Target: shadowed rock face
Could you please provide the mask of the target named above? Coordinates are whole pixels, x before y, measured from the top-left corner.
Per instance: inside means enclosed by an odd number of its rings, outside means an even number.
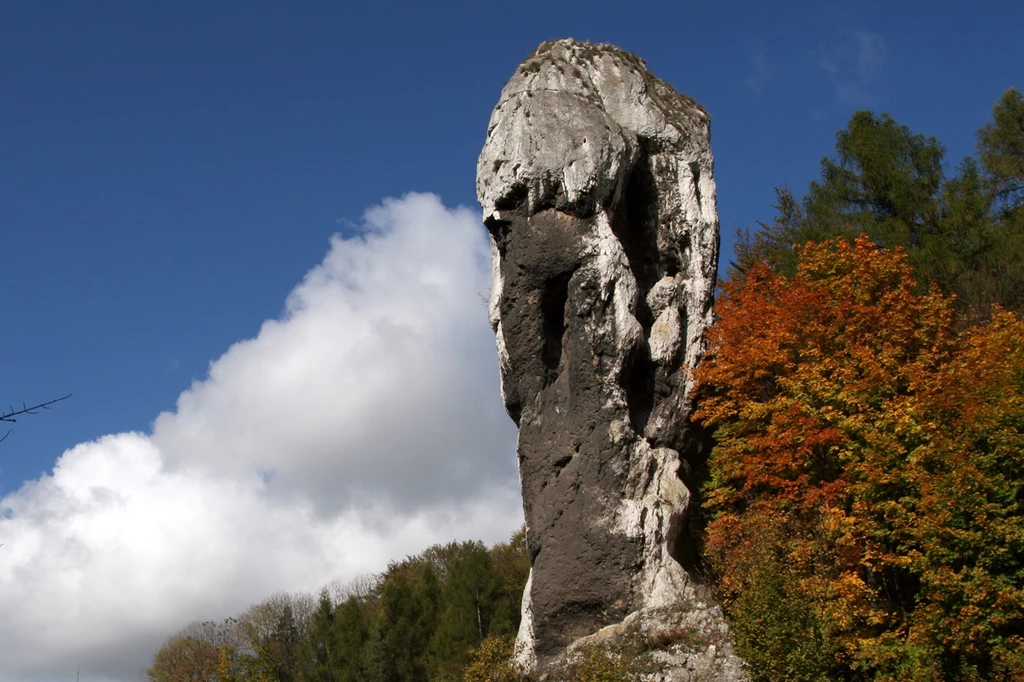
[[[686,533],[689,472],[700,456],[700,440],[688,431],[692,367],[703,351],[703,334],[709,325],[718,254],[718,227],[708,114],[694,101],[653,76],[637,57],[614,47],[563,40],[543,44],[514,72],[493,112],[477,170],[477,191],[492,242],[493,270],[490,319],[496,335],[505,406],[519,427],[518,455],[532,569],[523,604],[524,618],[519,637],[520,659],[532,668],[544,670],[574,642],[627,618],[672,619],[717,635],[718,645],[681,664],[716,679],[739,679],[722,617],[685,569],[692,545]]]

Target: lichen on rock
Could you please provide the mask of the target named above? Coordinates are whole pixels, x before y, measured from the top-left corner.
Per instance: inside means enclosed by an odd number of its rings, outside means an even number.
[[[638,57],[613,46],[562,40],[541,44],[506,84],[492,115],[477,170],[477,192],[492,243],[493,277],[489,311],[497,342],[504,402],[519,428],[518,459],[532,565],[518,641],[521,662],[539,673],[563,659],[575,643],[630,619],[650,624],[672,612],[685,625],[715,632],[714,644],[674,661],[679,672],[701,669],[702,679],[741,680],[740,664],[732,653],[722,615],[686,565],[693,548],[687,529],[692,467],[699,463],[701,440],[689,428],[693,368],[704,350],[703,336],[709,325],[718,258],[718,227],[709,116],[699,104],[652,75]]]

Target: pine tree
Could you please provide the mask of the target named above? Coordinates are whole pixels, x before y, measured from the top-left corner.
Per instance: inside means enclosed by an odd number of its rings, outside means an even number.
[[[441,592],[439,619],[431,641],[432,679],[457,679],[459,673],[469,661],[469,651],[478,646],[490,633],[491,623],[501,586],[499,578],[494,570],[489,553],[481,542],[468,542],[457,546],[457,552],[448,570],[447,578]]]
[[[992,119],[979,130],[977,149],[981,164],[985,168],[989,189],[1004,211],[1017,209],[1024,205],[1024,97],[1019,90],[1010,87],[993,108]]]
[[[334,670],[335,650],[334,611],[327,589],[323,589],[320,594],[317,609],[313,613],[307,628],[301,639],[298,652],[299,681],[304,682],[335,682]]]
[[[906,247],[909,253],[922,246],[938,221],[937,195],[943,179],[942,162],[945,150],[935,138],[912,133],[908,127],[897,124],[888,114],[876,115],[868,111],[858,111],[853,116],[847,128],[837,134],[836,157],[822,159],[822,182],[812,182],[806,201],[807,222],[803,231],[805,237],[816,241],[838,235],[851,238],[863,232],[878,246],[889,248]]]
[[[1009,88],[994,106],[991,120],[978,131],[977,149],[985,183],[993,208],[992,223],[993,243],[988,269],[996,290],[992,297],[992,302],[1015,312],[1024,312],[1024,99],[1019,90]]]
[[[772,207],[777,213],[771,224],[758,221],[759,229],[753,232],[749,228],[737,229],[734,246],[736,260],[731,264],[728,273],[730,279],[740,279],[754,266],[759,263],[767,263],[774,271],[790,274],[794,271],[796,263],[794,245],[802,239],[805,219],[803,209],[799,201],[788,187],[775,187],[776,203]]]
[[[333,638],[335,645],[332,667],[335,672],[335,682],[360,682],[369,677],[365,676],[367,654],[366,647],[369,637],[367,625],[362,606],[355,597],[351,597],[338,606],[335,617]]]
[[[401,564],[393,564],[389,569],[382,583],[376,623],[380,648],[379,659],[383,667],[380,671],[382,682],[425,682],[428,678],[427,660],[428,647],[436,623],[438,600],[440,590],[435,570],[428,561],[411,559]]]
[[[286,602],[283,607],[273,630],[273,641],[277,654],[275,658],[275,669],[279,682],[292,682],[297,679],[300,635],[294,616],[293,610],[290,602]]]
[[[922,294],[933,282],[957,297],[954,303],[964,326],[982,324],[991,317],[994,305],[1024,313],[1024,96],[1011,87],[994,106],[991,120],[978,131],[977,158],[963,159],[952,178],[944,178],[942,164],[944,149],[935,138],[916,134],[887,115],[861,111],[854,114],[847,128],[837,133],[835,157],[822,159],[820,180],[812,182],[802,202],[786,189],[777,189],[776,215],[771,223],[759,222],[757,231],[738,230],[735,244],[736,260],[728,272],[728,279],[739,280],[754,264],[765,262],[776,272],[792,276],[796,268],[796,245],[839,237],[851,240],[863,232],[880,248],[904,247]]]
[[[492,547],[489,553],[499,581],[499,590],[490,629],[490,635],[502,637],[516,634],[519,628],[521,616],[521,604],[525,587],[530,571],[530,559],[526,541],[526,529],[525,524],[512,535],[508,543],[499,543]]]

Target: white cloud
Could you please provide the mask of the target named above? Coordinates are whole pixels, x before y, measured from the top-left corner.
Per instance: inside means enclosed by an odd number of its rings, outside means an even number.
[[[870,87],[881,67],[887,59],[888,53],[885,41],[879,34],[861,30],[845,30],[838,40],[829,45],[820,45],[818,51],[818,68],[826,73],[832,82],[837,99],[845,105],[861,107],[871,106],[872,100],[870,93]]]
[[[500,404],[495,353],[485,314],[489,251],[476,214],[466,209],[448,210],[435,196],[411,194],[367,211],[362,235],[346,239],[335,237],[325,258],[290,295],[281,319],[267,321],[255,338],[237,343],[211,365],[209,377],[181,393],[176,411],[158,416],[152,434],[114,434],[69,449],[56,463],[53,472],[0,499],[0,613],[0,682],[67,680],[79,663],[88,680],[135,680],[163,639],[193,619],[222,619],[279,590],[312,590],[332,579],[351,579],[437,542],[478,537],[490,542],[505,538],[521,520],[514,454],[514,428]]]

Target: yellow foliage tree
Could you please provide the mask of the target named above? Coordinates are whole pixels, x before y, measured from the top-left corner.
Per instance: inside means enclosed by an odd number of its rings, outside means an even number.
[[[1021,511],[1024,474],[1024,325],[1009,313],[998,313],[989,326],[958,335],[951,301],[934,291],[920,295],[904,253],[880,249],[863,236],[851,242],[839,239],[801,248],[796,274],[788,278],[758,265],[742,281],[727,284],[717,309],[720,321],[710,335],[711,355],[698,371],[701,402],[695,419],[716,430],[706,504],[714,516],[707,533],[707,553],[721,594],[734,619],[738,644],[759,680],[817,680],[835,679],[910,680],[1010,679],[1021,672],[1019,628],[1024,631],[1024,522]]]

